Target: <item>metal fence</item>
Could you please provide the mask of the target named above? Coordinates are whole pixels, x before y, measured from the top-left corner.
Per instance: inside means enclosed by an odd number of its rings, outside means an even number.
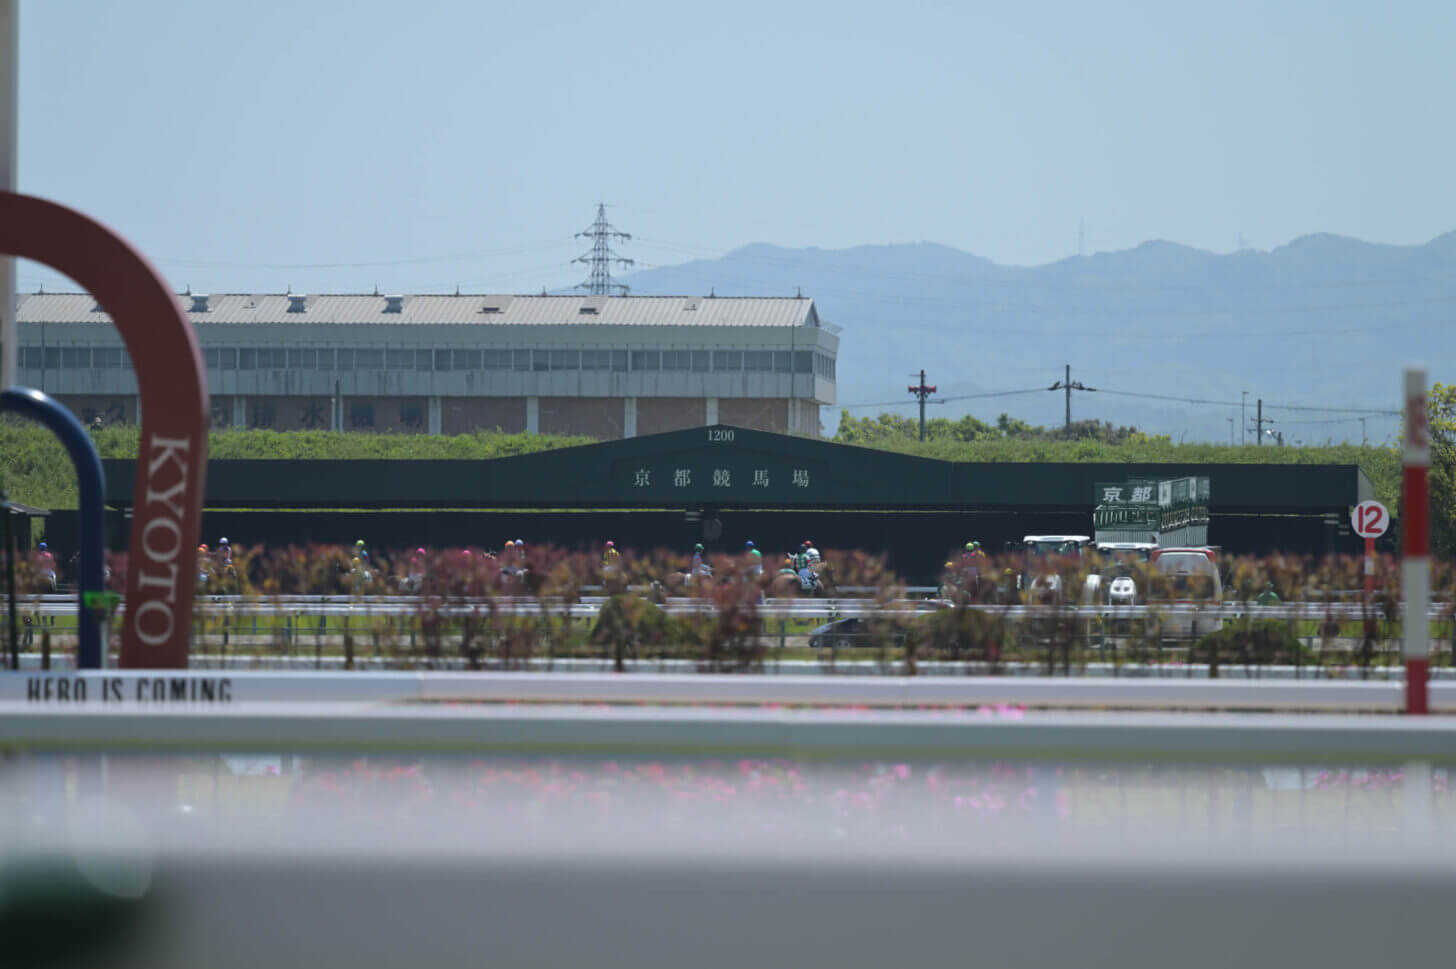
[[[1401,632],[1398,603],[1372,607],[1353,601],[1303,601],[1260,606],[1248,603],[1133,605],[1008,605],[931,599],[858,597],[785,599],[668,597],[654,603],[644,598],[585,594],[571,599],[554,596],[433,597],[401,595],[208,596],[197,601],[192,662],[204,667],[548,669],[727,669],[778,672],[1021,674],[1032,673],[1126,676],[1273,677],[1385,677],[1396,675]],[[74,603],[63,596],[23,596],[20,668],[62,667],[72,661]],[[1436,602],[1428,612],[1436,677],[1450,669],[1453,624],[1450,604]]]

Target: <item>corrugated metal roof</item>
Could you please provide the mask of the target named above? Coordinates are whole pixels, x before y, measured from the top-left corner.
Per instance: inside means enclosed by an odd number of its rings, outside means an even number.
[[[387,312],[385,295],[307,295],[304,312],[288,311],[298,300],[282,294],[212,294],[207,301],[207,312],[191,312],[195,300],[188,294],[178,296],[179,305],[194,323],[257,324],[328,323],[351,324],[417,324],[667,326],[819,326],[812,298],[724,297],[428,295],[405,296],[399,312]],[[66,323],[110,321],[88,293],[20,294],[17,316],[24,323]]]

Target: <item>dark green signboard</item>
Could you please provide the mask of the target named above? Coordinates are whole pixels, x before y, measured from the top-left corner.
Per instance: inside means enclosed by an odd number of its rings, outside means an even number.
[[[800,502],[833,492],[832,472],[827,462],[803,455],[789,456],[733,446],[731,437],[719,447],[711,446],[668,454],[644,454],[611,462],[612,492],[637,499],[672,503],[686,500],[734,502]]]

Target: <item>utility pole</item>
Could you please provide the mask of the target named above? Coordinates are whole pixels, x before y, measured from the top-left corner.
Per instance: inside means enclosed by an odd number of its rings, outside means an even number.
[[[1072,391],[1077,390],[1089,392],[1094,392],[1098,389],[1086,386],[1079,381],[1073,382],[1070,377],[1070,364],[1066,364],[1065,369],[1065,375],[1063,380],[1058,381],[1049,387],[1048,391],[1063,390],[1065,394],[1065,429],[1069,430],[1071,422],[1071,411],[1070,404]]]
[[[1264,425],[1276,423],[1273,418],[1262,418],[1262,399],[1257,399],[1256,418],[1256,444],[1261,446],[1264,433]]]
[[[926,438],[925,429],[925,409],[927,398],[936,392],[937,388],[933,385],[925,385],[926,375],[923,369],[919,372],[919,384],[907,388],[909,392],[917,398],[919,403],[919,441],[924,442]]]
[[[1362,428],[1362,447],[1367,446],[1366,425],[1367,418],[1365,417],[1358,418]]]
[[[1230,445],[1233,446],[1234,442],[1234,419],[1230,417],[1231,418],[1226,418],[1230,425]]]
[[[1245,406],[1248,392],[1244,389],[1241,393],[1240,437],[1240,445],[1246,445],[1246,434],[1247,422]]]
[[[12,192],[16,191],[18,111],[18,0],[0,0],[0,191]],[[18,330],[16,322],[16,291],[15,258],[0,255],[0,390],[15,387],[18,362]]]
[[[576,238],[587,238],[593,241],[591,251],[574,259],[572,263],[582,263],[591,267],[588,279],[573,288],[586,290],[592,295],[610,295],[615,291],[620,291],[620,295],[627,295],[630,287],[612,281],[611,266],[614,262],[623,267],[635,265],[633,260],[619,256],[609,245],[613,239],[628,241],[632,238],[629,234],[617,230],[607,222],[604,203],[599,203],[596,219],[589,228],[576,234]]]

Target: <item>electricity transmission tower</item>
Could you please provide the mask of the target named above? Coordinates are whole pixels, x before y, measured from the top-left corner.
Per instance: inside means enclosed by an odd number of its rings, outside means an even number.
[[[626,268],[635,264],[633,260],[619,256],[611,247],[612,239],[627,241],[631,239],[630,234],[618,231],[608,223],[604,203],[599,203],[596,219],[588,229],[576,234],[576,238],[589,238],[593,243],[590,251],[574,259],[572,263],[583,263],[590,267],[589,278],[573,288],[586,290],[592,295],[611,295],[615,291],[622,295],[629,293],[628,285],[612,282],[611,265],[615,263]]]

